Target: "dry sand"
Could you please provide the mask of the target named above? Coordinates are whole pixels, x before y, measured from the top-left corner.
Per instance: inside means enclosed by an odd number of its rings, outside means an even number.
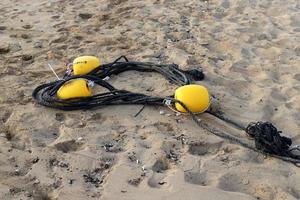
[[[80,55],[96,55],[104,63],[112,61],[122,54],[133,60],[180,64],[181,68],[203,67],[207,78],[202,82],[218,100],[219,109],[241,123],[262,120],[270,121],[299,144],[300,116],[299,111],[300,91],[300,0],[214,0],[206,2],[199,0],[70,0],[1,0],[0,5],[0,141],[0,199],[77,200],[101,199],[105,200],[126,199],[170,199],[175,200],[198,199],[254,199],[271,200],[300,199],[300,169],[291,164],[267,157],[222,140],[199,128],[187,116],[175,116],[168,108],[148,107],[137,117],[133,117],[141,106],[116,106],[90,111],[64,112],[39,106],[31,99],[31,92],[37,85],[56,79],[46,66],[49,62],[62,77],[67,62]],[[157,74],[126,72],[117,77],[112,77],[110,81],[115,87],[159,95],[171,95],[176,86],[169,83]],[[242,138],[246,138],[245,134],[203,113],[199,118]],[[161,109],[166,114],[160,115]]]

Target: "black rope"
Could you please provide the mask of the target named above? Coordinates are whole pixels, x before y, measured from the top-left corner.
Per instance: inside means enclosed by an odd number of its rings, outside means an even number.
[[[297,159],[300,159],[300,155],[296,155],[292,153],[292,150],[299,150],[299,148],[297,147],[291,147],[292,143],[292,141],[290,138],[283,136],[280,135],[281,131],[278,131],[276,127],[272,124],[268,122],[251,122],[247,127],[245,131],[250,137],[254,138],[256,148],[263,151],[267,153],[274,154],[281,156],[285,156],[290,157]]]
[[[40,104],[44,106],[50,107],[63,110],[70,110],[89,109],[97,107],[101,107],[111,105],[139,104],[146,105],[163,105],[164,98],[158,97],[154,97],[139,93],[134,93],[124,90],[118,90],[111,85],[107,82],[101,79],[88,75],[81,76],[75,76],[45,84],[39,86],[34,90],[32,95],[35,100]],[[85,79],[93,82],[97,85],[107,88],[108,92],[98,94],[88,97],[75,98],[71,99],[64,100],[56,98],[56,94],[60,87],[67,82],[79,78]]]
[[[175,99],[172,99],[172,101],[180,104],[190,115],[195,123],[200,127],[208,131],[217,136],[233,143],[238,144],[246,148],[254,151],[260,153],[288,162],[290,162],[294,164],[298,167],[299,167],[300,161],[300,157],[291,153],[291,152],[288,154],[284,154],[275,152],[265,151],[265,149],[257,148],[257,145],[256,148],[237,137],[223,131],[221,131],[212,127],[208,124],[198,120],[197,116],[187,108],[187,106],[181,102]],[[237,127],[241,130],[245,130],[247,134],[248,127],[246,130],[241,125],[236,122],[232,121],[232,120],[218,114],[213,114],[212,112],[208,112],[206,113],[211,114],[216,117],[222,120],[225,119],[225,121],[230,123]],[[298,149],[300,148],[296,147],[293,149],[300,150]],[[284,138],[288,139],[289,138],[283,137]],[[250,125],[252,124],[251,122]]]
[[[204,79],[204,74],[201,68],[197,69],[185,70],[179,69],[178,65],[174,64],[158,64],[147,62],[143,62],[129,61],[125,56],[121,56],[112,63],[104,64],[99,66],[90,72],[89,71],[88,75],[97,77],[102,79],[108,76],[117,75],[121,73],[126,71],[133,70],[143,72],[155,72],[159,73],[165,77],[170,81],[175,84],[180,85],[186,85],[194,82],[195,81],[199,81]],[[65,77],[71,76],[66,74]]]
[[[113,105],[139,104],[140,105],[164,105],[167,99],[173,104],[178,103],[189,113],[193,120],[198,126],[207,130],[217,136],[257,152],[263,153],[279,159],[297,164],[300,163],[300,158],[295,156],[290,152],[288,150],[291,143],[290,139],[280,136],[279,133],[275,127],[261,123],[251,124],[247,127],[246,132],[255,138],[256,148],[245,142],[239,138],[228,133],[216,129],[198,120],[196,115],[189,110],[182,102],[170,97],[165,98],[161,97],[154,97],[138,93],[134,93],[124,90],[118,90],[104,80],[87,75],[82,76],[76,76],[46,84],[37,87],[33,92],[33,98],[40,104],[45,106],[63,110],[71,110],[88,109]],[[57,98],[56,93],[63,84],[74,79],[77,79],[82,78],[91,81],[100,86],[106,88],[109,92],[94,95],[90,97],[78,98],[63,100]],[[279,146],[271,142],[278,142],[282,145]],[[285,143],[280,143],[282,137]],[[267,143],[267,147],[263,145]],[[213,115],[218,117],[219,115]],[[232,123],[236,125],[238,123]],[[275,133],[275,135],[271,134]]]
[[[228,133],[216,129],[205,123],[199,121],[196,115],[189,110],[183,103],[171,97],[155,97],[139,93],[135,93],[124,90],[119,90],[115,88],[107,82],[103,80],[106,76],[115,75],[128,70],[159,72],[174,83],[181,85],[189,84],[193,80],[187,71],[180,70],[177,65],[158,65],[150,63],[130,62],[126,57],[122,56],[112,63],[101,65],[87,75],[75,76],[70,77],[66,76],[63,80],[58,80],[53,82],[40,85],[34,90],[32,96],[41,105],[57,109],[66,110],[73,110],[99,108],[111,105],[123,105],[134,104],[143,105],[143,108],[134,116],[137,116],[143,109],[147,105],[165,105],[167,100],[173,104],[178,103],[190,114],[193,120],[198,126],[207,130],[217,136],[252,150],[258,152],[286,161],[296,164],[300,164],[300,156],[294,155],[291,151],[300,149],[296,147],[291,148],[291,139],[281,136],[277,130],[272,124],[259,122],[249,124],[246,129],[241,125],[233,120],[219,113],[208,111],[206,112],[220,119],[233,125],[237,128],[244,131],[255,140],[255,147],[254,147],[241,139]],[[76,98],[63,100],[56,97],[56,94],[60,87],[67,82],[79,78],[94,82],[94,83],[107,89],[107,92],[102,93],[86,97]],[[125,62],[120,62],[121,58],[125,60]]]

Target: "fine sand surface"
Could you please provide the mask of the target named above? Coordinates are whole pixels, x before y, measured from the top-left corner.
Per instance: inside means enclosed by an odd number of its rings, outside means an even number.
[[[46,64],[51,64],[60,76],[65,72],[65,65],[80,55],[94,55],[100,58],[102,63],[111,62],[122,54],[132,60],[179,64],[182,69],[202,67],[206,75],[205,80],[199,83],[205,85],[217,100],[213,106],[243,125],[260,120],[269,121],[293,139],[295,143],[300,143],[300,0],[183,0],[0,0],[0,196],[1,200],[19,199],[52,200],[102,199],[107,200],[166,200],[223,199],[234,200],[249,199],[272,200],[300,199],[300,169],[292,164],[262,155],[223,140],[200,128],[187,116],[177,116],[166,107],[146,107],[141,114],[134,117],[142,106],[116,106],[88,111],[65,112],[38,106],[31,97],[31,92],[38,84],[56,80]],[[157,74],[126,72],[108,81],[118,88],[164,96],[171,95],[176,87]],[[197,117],[218,129],[226,131],[247,140],[244,133],[206,114]]]

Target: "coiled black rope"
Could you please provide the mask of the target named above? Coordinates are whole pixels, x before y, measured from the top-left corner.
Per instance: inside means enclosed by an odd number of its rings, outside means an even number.
[[[283,136],[280,135],[281,131],[278,131],[276,127],[272,124],[268,122],[251,122],[247,127],[245,131],[250,137],[254,138],[256,148],[270,154],[275,154],[280,156],[284,156],[291,157],[296,159],[300,159],[300,155],[296,155],[292,153],[292,150],[299,150],[299,147],[295,146],[296,147],[292,147],[292,141],[290,138]]]
[[[276,127],[272,123],[268,122],[252,122],[248,124],[246,128],[242,125],[235,121],[219,113],[216,113],[209,111],[206,112],[232,125],[240,130],[245,131],[247,135],[254,139],[255,143],[255,148],[242,141],[231,135],[220,131],[213,128],[206,124],[201,124],[202,128],[208,130],[218,136],[236,143],[240,144],[240,145],[252,150],[258,152],[286,161],[291,162],[295,164],[299,167],[300,161],[300,155],[294,154],[293,151],[295,150],[300,152],[300,148],[298,145],[292,146],[292,141],[290,138],[280,135],[281,131],[278,131]]]
[[[190,114],[193,120],[198,126],[207,130],[217,136],[257,152],[263,153],[276,158],[296,164],[300,164],[300,156],[292,154],[292,150],[300,150],[299,147],[291,147],[291,140],[286,137],[280,136],[279,132],[272,124],[259,122],[249,124],[246,128],[233,120],[219,113],[208,111],[206,112],[220,119],[233,125],[237,128],[246,132],[247,134],[255,139],[255,147],[232,135],[216,129],[198,120],[195,114],[190,111],[183,103],[171,97],[154,97],[139,93],[134,93],[124,90],[119,90],[115,88],[107,82],[102,79],[108,76],[116,75],[125,71],[132,70],[147,72],[157,72],[161,74],[172,82],[179,85],[184,85],[189,84],[196,80],[201,80],[205,77],[201,70],[180,70],[177,65],[173,64],[169,65],[161,65],[149,63],[130,61],[123,55],[112,63],[101,65],[86,75],[74,76],[66,75],[63,80],[60,80],[38,86],[33,92],[32,96],[40,105],[63,110],[73,110],[97,108],[112,105],[140,104],[141,105],[165,105],[168,101],[168,105],[178,103]],[[85,79],[94,83],[107,89],[109,91],[88,97],[75,98],[71,99],[63,100],[56,97],[57,92],[64,83],[75,79]],[[119,61],[123,59],[126,61]]]
[[[278,131],[273,125],[261,123],[251,124],[245,129],[241,128],[243,126],[238,126],[243,130],[244,130],[251,136],[255,138],[256,148],[237,137],[225,132],[216,129],[205,123],[198,120],[197,116],[188,109],[185,104],[171,97],[155,97],[123,90],[119,90],[115,88],[107,82],[94,76],[86,75],[81,76],[75,76],[45,84],[38,86],[33,92],[33,98],[41,105],[63,110],[73,110],[97,108],[112,105],[140,104],[141,105],[162,105],[169,104],[167,105],[178,103],[189,113],[193,120],[198,126],[207,130],[217,136],[252,150],[258,152],[286,161],[296,164],[300,164],[300,157],[295,156],[289,151],[291,143],[290,139],[280,136]],[[105,88],[109,91],[88,97],[77,98],[62,100],[57,98],[56,94],[60,87],[67,82],[79,78],[85,79],[89,81],[93,81],[95,84]],[[213,115],[221,119],[218,115]],[[237,123],[232,123],[237,127]],[[223,119],[227,121],[227,118]]]
[[[74,76],[60,80],[38,86],[32,93],[33,98],[41,105],[53,108],[64,110],[72,110],[89,109],[97,107],[102,107],[110,105],[140,104],[145,105],[163,105],[164,98],[154,97],[139,93],[134,93],[124,90],[118,90],[111,85],[107,82],[94,76],[86,75],[80,76]],[[56,94],[60,87],[69,81],[73,80],[76,79],[85,79],[105,88],[109,91],[88,97],[83,97],[64,100],[56,98]]]
[[[108,77],[112,75],[117,75],[121,73],[126,71],[133,70],[143,72],[155,72],[159,73],[169,80],[173,83],[179,85],[185,85],[190,84],[195,81],[199,81],[204,79],[204,74],[201,68],[197,69],[185,70],[179,69],[178,65],[174,64],[158,64],[147,62],[143,62],[129,61],[125,56],[121,56],[112,63],[104,64],[99,66],[90,72],[89,71],[88,75],[97,77],[102,79],[108,76]],[[70,71],[66,76],[67,77],[71,75]]]

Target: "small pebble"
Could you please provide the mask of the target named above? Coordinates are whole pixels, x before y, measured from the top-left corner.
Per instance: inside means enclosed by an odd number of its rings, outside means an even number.
[[[34,48],[42,48],[43,46],[41,42],[35,42],[34,44]]]
[[[77,141],[81,141],[84,140],[83,137],[79,137],[78,136]]]
[[[159,112],[160,115],[164,115],[165,113],[165,111],[161,110]]]
[[[86,125],[86,123],[82,121],[80,121],[79,126],[79,128],[85,127]]]
[[[180,119],[176,119],[176,122],[178,123],[182,123],[184,122]]]
[[[106,163],[105,161],[104,167],[105,169],[109,169],[110,165],[111,167],[111,163],[112,162],[108,161]]]
[[[157,184],[162,185],[163,185],[168,182],[162,181],[161,181]]]
[[[59,167],[66,168],[69,166],[67,163],[60,161],[58,164]]]
[[[68,183],[71,185],[72,183],[73,185],[74,180],[75,179],[69,179]]]
[[[35,184],[39,184],[41,182],[37,179],[34,179],[36,180],[32,183]]]
[[[18,176],[19,174],[20,176],[20,170],[18,169],[17,168],[14,172],[14,174]]]
[[[104,81],[108,81],[110,78],[109,76],[105,76],[107,77],[103,78]]]
[[[39,161],[39,157],[37,157],[33,159],[32,162],[34,164],[38,162]]]
[[[142,179],[143,178],[138,177],[140,178],[135,178],[128,180],[128,182],[130,185],[137,186],[141,183]]]

